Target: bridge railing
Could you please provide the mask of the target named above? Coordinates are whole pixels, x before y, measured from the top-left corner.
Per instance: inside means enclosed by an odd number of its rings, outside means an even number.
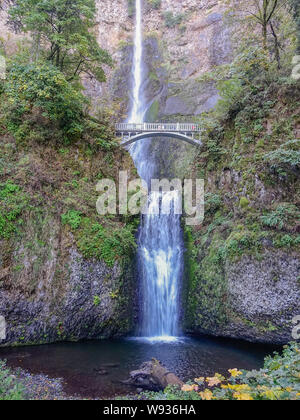
[[[162,132],[160,131],[173,132],[200,132],[202,131],[199,124],[187,123],[137,123],[139,124],[131,123],[120,123],[115,126],[117,132],[153,132],[157,131]]]

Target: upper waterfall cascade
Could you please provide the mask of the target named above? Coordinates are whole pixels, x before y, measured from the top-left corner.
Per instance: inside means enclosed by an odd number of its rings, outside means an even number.
[[[148,215],[143,216],[141,221],[138,238],[138,271],[141,287],[142,302],[141,307],[141,325],[139,333],[141,337],[162,340],[171,340],[179,334],[179,297],[180,281],[183,268],[183,237],[180,222],[180,216],[173,214],[167,215],[163,214],[155,215],[150,211]],[[142,0],[136,0],[136,23],[134,43],[134,55],[132,71],[132,104],[127,124],[142,124],[149,106],[146,102],[142,86],[146,76],[144,68],[143,53],[142,20]],[[137,168],[140,177],[149,183],[155,171],[155,164],[150,157],[149,148],[149,142],[136,142],[130,147],[130,152]],[[149,198],[149,208],[156,205],[158,199],[157,194],[152,193]]]

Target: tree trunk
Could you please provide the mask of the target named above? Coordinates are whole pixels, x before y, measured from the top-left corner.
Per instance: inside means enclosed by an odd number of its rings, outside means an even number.
[[[272,34],[274,38],[275,56],[277,62],[277,66],[279,70],[281,67],[280,58],[280,54],[278,38],[273,25],[271,21],[270,22],[270,26]]]

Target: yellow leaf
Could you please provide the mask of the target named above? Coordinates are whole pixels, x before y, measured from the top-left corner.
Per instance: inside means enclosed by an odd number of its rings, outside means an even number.
[[[230,372],[228,373],[230,373],[232,377],[236,377],[242,375],[242,372],[237,369],[232,369],[228,371]]]
[[[202,400],[212,400],[213,398],[213,394],[210,390],[206,389],[204,392],[200,392],[199,395],[200,395]]]
[[[182,386],[181,390],[185,392],[190,392],[196,390],[198,390],[198,386],[196,385],[190,385],[186,384]]]
[[[211,387],[216,386],[220,384],[221,384],[221,382],[219,378],[215,376],[216,377],[210,377],[206,378],[207,383],[208,381],[208,386]]]
[[[233,397],[238,400],[242,400],[247,401],[253,400],[253,397],[250,395],[246,393],[234,393]]]

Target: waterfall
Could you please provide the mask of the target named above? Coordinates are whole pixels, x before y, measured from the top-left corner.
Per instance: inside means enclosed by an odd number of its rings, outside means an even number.
[[[133,78],[133,86],[132,105],[130,114],[128,122],[132,122],[139,123],[143,122],[145,111],[145,103],[142,90],[141,91],[142,83],[142,76],[143,64],[142,60],[143,54],[142,24],[142,0],[136,0],[136,16],[135,31],[134,48],[133,71],[132,70]]]
[[[174,214],[174,212],[169,215],[161,214],[157,215],[153,210],[158,201],[174,198],[174,193],[156,193],[150,194],[148,206],[149,210],[147,215],[142,216],[138,238],[138,275],[141,283],[142,317],[141,326],[139,332],[140,336],[158,340],[170,340],[178,335],[179,307],[179,289],[183,263],[183,247],[182,232],[180,222],[180,216]],[[136,17],[132,79],[132,103],[128,122],[137,123],[143,122],[147,111],[147,107],[143,90],[143,80],[145,80],[143,57],[142,6],[142,0],[136,0]],[[149,140],[142,140],[132,146],[130,152],[141,178],[150,185],[150,180],[154,176],[155,164],[151,159],[149,152]]]

